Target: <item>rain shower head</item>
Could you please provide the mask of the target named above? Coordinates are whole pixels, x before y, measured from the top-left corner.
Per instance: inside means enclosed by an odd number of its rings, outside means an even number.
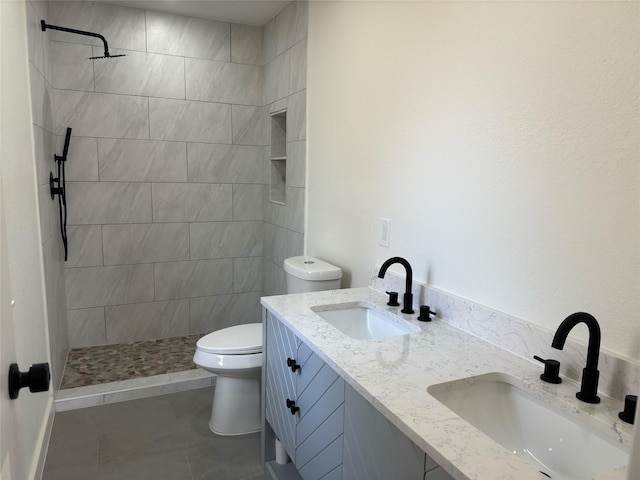
[[[88,59],[100,59],[111,58],[122,57],[126,56],[125,54],[111,55],[110,55],[108,51],[105,51],[103,56],[100,56],[88,57]]]
[[[104,55],[102,56],[89,57],[89,59],[94,59],[111,58],[122,57],[126,56],[125,54],[113,55],[109,53],[108,43],[104,36],[100,34],[96,33],[63,27],[47,24],[45,20],[41,20],[41,28],[43,32],[49,29],[61,31],[69,33],[93,37],[98,38],[103,41],[104,47]]]

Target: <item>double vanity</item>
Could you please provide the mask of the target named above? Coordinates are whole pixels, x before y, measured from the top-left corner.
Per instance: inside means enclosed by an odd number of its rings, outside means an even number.
[[[558,384],[541,382],[542,365],[511,353],[438,319],[426,323],[387,305],[387,296],[370,288],[354,288],[263,298],[264,351],[262,391],[263,419],[262,455],[267,475],[274,479],[417,480],[476,479],[498,480],[557,479],[624,479],[632,427],[618,419],[621,402],[602,395],[599,405],[581,402],[574,397],[581,384],[568,379]]]

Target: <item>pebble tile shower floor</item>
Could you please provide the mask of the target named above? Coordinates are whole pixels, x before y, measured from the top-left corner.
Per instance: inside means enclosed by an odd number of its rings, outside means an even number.
[[[180,372],[196,368],[192,361],[196,343],[203,335],[191,335],[150,341],[142,341],[125,344],[104,345],[71,349],[68,355],[62,382],[61,389],[68,389],[170,373]]]

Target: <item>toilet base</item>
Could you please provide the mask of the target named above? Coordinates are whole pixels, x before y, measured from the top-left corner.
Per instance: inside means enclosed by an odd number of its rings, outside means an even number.
[[[260,378],[241,378],[218,375],[214,392],[211,418],[208,426],[212,432],[218,435],[228,436],[241,435],[257,432],[261,430],[260,400],[261,383]]]

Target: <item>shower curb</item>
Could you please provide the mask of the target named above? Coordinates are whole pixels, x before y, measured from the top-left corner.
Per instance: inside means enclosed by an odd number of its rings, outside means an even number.
[[[186,371],[164,374],[97,385],[80,387],[56,391],[54,402],[55,412],[61,412],[149,397],[214,386],[216,382],[216,375],[200,369],[193,369]]]

